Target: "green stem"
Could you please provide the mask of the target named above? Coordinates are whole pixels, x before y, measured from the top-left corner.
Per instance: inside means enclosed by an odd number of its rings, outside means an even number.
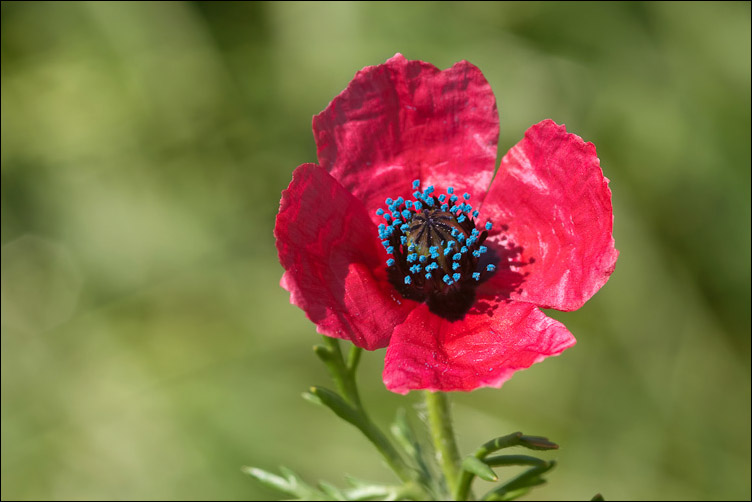
[[[430,431],[439,462],[447,483],[447,487],[452,496],[456,493],[460,470],[460,457],[453,430],[448,397],[445,393],[425,391],[425,397]]]
[[[324,336],[324,343],[329,352],[324,358],[339,392],[346,402],[346,408],[340,416],[359,429],[374,445],[382,455],[389,466],[403,482],[408,483],[412,486],[415,478],[415,472],[408,465],[390,441],[370,418],[364,408],[360,399],[355,378],[356,371],[362,349],[355,347],[351,349],[346,363],[337,339]],[[336,412],[334,404],[330,402],[329,406]]]
[[[362,349],[354,348],[349,357],[352,366],[347,365],[344,360],[338,339],[323,336],[326,347],[330,350],[333,357],[328,365],[332,376],[340,393],[346,400],[350,404],[360,412],[364,414],[355,379],[356,368],[359,358],[359,354]]]

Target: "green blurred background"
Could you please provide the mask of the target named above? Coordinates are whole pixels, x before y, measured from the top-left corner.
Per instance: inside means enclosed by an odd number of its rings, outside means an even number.
[[[455,420],[463,453],[492,436],[517,430],[549,436],[561,444],[549,484],[530,495],[532,499],[588,499],[599,490],[609,499],[750,499],[750,2],[738,3],[69,3],[2,2],[2,499],[147,498],[245,499],[278,497],[241,473],[242,464],[272,469],[283,462],[311,481],[323,478],[342,486],[344,473],[377,481],[395,481],[367,442],[347,425],[299,397],[310,384],[329,384],[328,376],[309,348],[319,340],[314,328],[278,285],[281,274],[271,233],[279,199],[296,165],[316,160],[311,121],[363,66],[381,63],[396,52],[446,68],[462,58],[482,69],[497,97],[501,118],[500,155],[519,140],[528,126],[550,116],[595,145],[613,192],[616,243],[621,253],[615,272],[602,291],[576,313],[553,313],[579,338],[577,347],[517,375],[502,388],[455,395]],[[405,398],[387,393],[380,379],[384,350],[365,354],[360,380],[367,405],[380,423],[387,423],[396,408],[418,402],[419,394]]]

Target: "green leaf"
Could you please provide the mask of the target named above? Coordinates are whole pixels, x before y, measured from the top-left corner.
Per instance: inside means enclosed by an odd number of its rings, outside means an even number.
[[[323,406],[324,404],[319,397],[315,395],[310,392],[306,391],[301,394],[302,398],[314,404]]]
[[[598,493],[596,495],[595,494],[591,500],[592,501],[603,501],[605,500],[602,494]]]
[[[498,478],[491,468],[486,463],[474,456],[466,456],[462,462],[462,468],[466,471],[470,472],[487,481],[497,481]]]
[[[323,493],[329,496],[332,500],[343,501],[348,499],[339,489],[332,485],[324,481],[319,481],[318,486]]]
[[[296,494],[293,488],[287,480],[281,477],[259,468],[245,466],[241,468],[243,472],[251,476],[264,485],[270,488],[293,495]]]
[[[408,419],[407,414],[404,408],[398,408],[395,419],[391,426],[390,430],[397,443],[417,467],[421,478],[425,482],[429,482],[433,477],[429,467],[430,463],[425,454],[424,449]]]
[[[321,401],[321,403],[331,409],[336,415],[352,424],[356,424],[361,423],[362,419],[357,411],[351,406],[338,394],[328,389],[321,387],[311,387],[309,392]]]
[[[558,449],[559,447],[557,444],[550,441],[544,437],[534,436],[530,436],[522,435],[519,439],[520,445],[534,450],[547,450]]]
[[[483,461],[490,466],[495,467],[500,466],[521,465],[542,466],[547,464],[547,461],[535,457],[524,455],[498,455],[500,456],[486,457]]]
[[[394,487],[378,485],[365,485],[354,488],[345,491],[346,500],[371,500],[375,499],[394,500],[399,496],[399,489]]]
[[[279,469],[292,488],[296,489],[300,487],[308,486],[297,474],[290,469],[281,465]]]
[[[327,365],[331,363],[336,361],[336,356],[331,349],[323,345],[315,345],[313,348],[315,354]]]
[[[519,440],[524,435],[520,432],[516,432],[505,436],[498,437],[485,443],[476,451],[475,456],[479,458],[483,458],[487,455],[494,452],[505,448],[519,445]]]
[[[525,493],[531,488],[545,483],[546,481],[540,476],[550,470],[556,465],[555,461],[545,462],[545,465],[537,466],[529,469],[505,484],[487,493],[482,499],[491,501],[510,500]]]

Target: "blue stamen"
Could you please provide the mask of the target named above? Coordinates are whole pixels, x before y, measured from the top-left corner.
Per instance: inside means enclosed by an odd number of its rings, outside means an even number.
[[[385,262],[391,273],[395,271],[398,256],[402,264],[407,263],[408,270],[403,275],[404,284],[421,289],[428,298],[435,294],[450,294],[450,291],[432,282],[434,270],[447,286],[458,285],[468,279],[471,273],[475,281],[481,281],[482,271],[476,272],[468,271],[466,278],[464,271],[476,264],[483,254],[489,251],[487,247],[481,245],[484,231],[492,230],[492,222],[487,220],[483,227],[475,228],[479,212],[468,202],[472,195],[468,192],[456,194],[454,187],[447,187],[446,194],[431,195],[436,191],[432,184],[421,191],[421,181],[417,179],[412,182],[414,200],[406,200],[402,197],[385,199],[386,208],[376,208],[375,213],[387,221],[378,225],[378,236],[387,253],[391,255]],[[424,236],[426,229],[435,233],[438,240],[425,237],[427,250],[418,242],[409,243],[417,235]],[[496,271],[496,265],[486,265],[486,272]],[[427,247],[432,240],[436,245]],[[413,235],[413,228],[420,233]],[[420,219],[415,217],[422,212]],[[401,264],[399,270],[405,271]],[[440,209],[444,214],[437,214]]]

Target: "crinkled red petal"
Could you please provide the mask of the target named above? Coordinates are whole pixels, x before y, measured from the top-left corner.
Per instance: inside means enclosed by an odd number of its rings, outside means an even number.
[[[613,214],[608,179],[603,176],[595,147],[549,119],[528,128],[524,138],[505,155],[481,210],[481,223],[490,218],[494,225],[486,244],[500,260],[495,275],[480,288],[487,294],[506,294],[510,299],[534,304],[542,307],[568,311],[579,308],[604,285],[613,271],[618,254],[612,236]]]
[[[386,346],[395,327],[403,321],[416,304],[402,298],[388,282],[385,272],[386,254],[377,239],[377,231],[360,201],[353,196],[322,168],[314,164],[303,164],[296,169],[288,189],[283,192],[274,232],[280,261],[285,270],[281,285],[290,292],[291,302],[301,308],[322,334],[352,341],[355,345],[371,350]]]
[[[488,189],[496,162],[499,122],[495,99],[491,88],[479,69],[466,61],[461,61],[443,72],[423,61],[409,61],[398,53],[384,64],[368,67],[358,72],[345,90],[333,100],[325,110],[313,118],[313,126],[320,165],[325,168],[346,188],[364,203],[374,221],[379,221],[372,211],[384,205],[385,198],[410,197],[412,180],[420,179],[424,186],[435,185],[437,192],[451,185],[474,196],[470,203],[480,203]]]
[[[386,387],[393,392],[404,394],[412,390],[451,391],[470,391],[480,387],[500,387],[515,371],[526,368],[550,356],[556,355],[575,344],[575,339],[562,323],[548,317],[532,305],[512,302],[501,302],[491,299],[480,299],[462,320],[451,322],[432,314],[424,304],[414,310],[405,322],[398,326],[387,349],[383,377]]]

